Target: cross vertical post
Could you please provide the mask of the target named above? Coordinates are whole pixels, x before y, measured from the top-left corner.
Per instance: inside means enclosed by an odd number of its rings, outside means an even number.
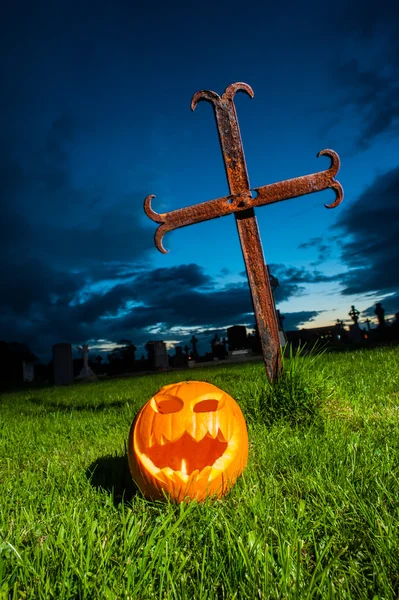
[[[191,107],[193,111],[199,101],[204,100],[212,103],[220,141],[230,194],[224,197],[161,214],[155,212],[151,206],[151,200],[156,196],[148,195],[144,202],[144,209],[148,217],[160,224],[155,233],[155,245],[163,253],[167,252],[163,246],[162,239],[165,233],[174,229],[233,213],[235,218],[248,279],[256,322],[258,327],[267,376],[270,382],[275,381],[281,372],[282,367],[276,310],[254,210],[254,206],[261,206],[330,188],[335,191],[336,200],[325,207],[332,208],[338,206],[343,198],[343,190],[341,184],[333,178],[340,168],[339,156],[332,150],[322,150],[318,155],[328,155],[332,160],[331,168],[324,171],[252,189],[256,194],[255,198],[251,192],[239,127],[234,102],[234,96],[237,91],[244,91],[253,98],[253,89],[247,83],[234,83],[227,87],[223,95],[207,90],[197,92],[192,98]]]

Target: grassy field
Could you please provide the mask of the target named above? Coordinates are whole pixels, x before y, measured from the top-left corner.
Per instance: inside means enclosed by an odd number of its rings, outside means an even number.
[[[399,348],[287,359],[284,378],[273,390],[268,386],[262,363],[172,373],[4,394],[0,401],[0,600],[22,599],[201,599],[327,598],[399,599]],[[131,422],[141,405],[167,383],[191,379],[210,381],[238,400],[248,424],[250,447],[248,466],[228,496],[215,502],[178,504],[147,502],[133,486],[128,470],[125,446]]]

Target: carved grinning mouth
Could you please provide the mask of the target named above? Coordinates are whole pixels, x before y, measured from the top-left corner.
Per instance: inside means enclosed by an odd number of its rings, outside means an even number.
[[[157,468],[161,470],[167,468],[171,469],[176,472],[189,476],[195,471],[199,471],[199,476],[204,468],[213,466],[218,459],[223,455],[227,448],[228,444],[219,428],[216,438],[207,433],[202,440],[196,441],[190,434],[186,432],[177,440],[163,444],[156,444],[146,450],[146,455]]]

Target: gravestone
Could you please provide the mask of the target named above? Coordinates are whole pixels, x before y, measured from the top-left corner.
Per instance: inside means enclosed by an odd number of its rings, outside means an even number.
[[[187,358],[185,354],[184,355],[182,346],[176,346],[175,349],[175,354],[172,358],[172,361],[173,367],[182,367],[186,366],[187,362]]]
[[[191,345],[192,343],[193,353],[193,359],[198,358],[199,354],[198,356],[197,344],[198,342],[197,338],[193,335],[190,341]]]
[[[23,381],[25,382],[29,382],[29,383],[34,381],[34,363],[29,361],[23,361]]]
[[[353,304],[350,311],[348,314],[350,316],[354,323],[354,326],[358,326],[358,322],[360,313],[355,307]]]
[[[146,348],[148,352],[148,357],[153,368],[158,369],[165,369],[169,368],[169,358],[167,353],[166,344],[162,341],[150,341],[146,344]]]
[[[59,343],[52,346],[53,357],[53,361],[54,381],[55,385],[71,385],[74,380],[73,374],[72,353],[72,347],[70,343]]]
[[[281,316],[280,310],[276,310],[277,319],[278,323],[278,330],[280,346],[285,347],[288,341],[286,334],[283,327],[283,322],[285,318],[282,314]]]
[[[79,375],[75,379],[82,380],[97,380],[96,376],[88,364],[88,359],[89,347],[87,344],[80,346],[76,347],[82,355],[83,361],[83,366]]]
[[[356,321],[356,323],[349,325],[348,339],[353,343],[358,343],[362,342],[363,338],[362,334],[362,330],[361,330]]]
[[[248,345],[247,340],[247,334],[246,327],[241,325],[235,325],[228,328],[227,329],[228,343],[229,347],[229,351],[244,349],[246,349]]]
[[[374,313],[377,315],[378,321],[378,327],[380,328],[384,328],[386,324],[385,321],[385,311],[381,303],[377,303],[376,306]]]

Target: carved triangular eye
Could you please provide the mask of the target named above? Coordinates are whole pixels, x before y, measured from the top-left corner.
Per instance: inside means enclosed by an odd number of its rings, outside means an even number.
[[[194,406],[193,411],[196,413],[198,413],[213,412],[218,410],[219,401],[215,399],[208,399],[199,402]]]
[[[174,396],[169,395],[165,394],[164,396],[156,399],[156,408],[160,414],[165,414],[176,413],[180,411],[183,407],[184,403],[181,399]]]

